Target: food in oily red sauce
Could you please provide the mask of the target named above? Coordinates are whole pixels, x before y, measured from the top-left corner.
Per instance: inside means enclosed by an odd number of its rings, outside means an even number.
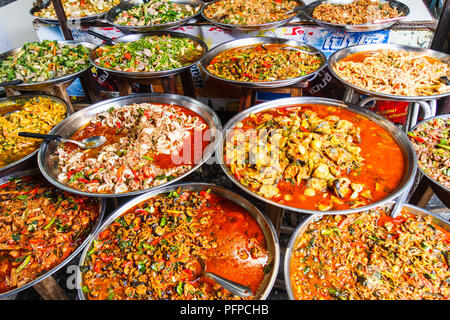
[[[14,177],[0,186],[0,294],[24,285],[49,271],[68,257],[84,240],[88,236],[99,216],[100,203],[95,199],[74,195],[57,189],[49,184],[40,176],[30,176],[19,179]]]
[[[377,209],[345,216],[335,215],[324,215],[310,223],[305,230],[295,241],[290,259],[290,280],[295,299],[341,299],[374,300],[439,299],[446,300],[450,299],[450,273],[449,268],[450,234],[442,228],[433,223],[430,215],[424,218],[411,214],[405,208],[397,218],[390,217],[388,208],[377,208]]]
[[[219,54],[213,58],[207,68],[209,72],[218,77],[238,81],[261,82],[282,80],[306,75],[315,71],[322,65],[322,61],[319,55],[308,54],[290,49],[282,49],[290,46],[282,44],[259,44],[257,45],[240,47],[227,50]],[[306,47],[302,50],[308,50]]]
[[[225,162],[237,179],[247,188],[266,198],[285,205],[303,209],[324,211],[349,209],[375,202],[385,197],[395,189],[404,175],[404,157],[399,146],[390,134],[380,126],[367,118],[343,108],[321,105],[306,105],[281,107],[255,113],[237,123],[225,146]],[[269,131],[272,138],[279,137],[279,160],[267,151],[278,143],[262,138],[260,149],[256,149],[256,139],[251,139],[246,131],[254,128]],[[255,161],[249,163],[250,158]]]
[[[84,150],[72,144],[61,144],[57,150],[61,172],[58,176],[58,180],[78,190],[102,193],[121,193],[149,188],[169,181],[189,171],[196,163],[200,162],[211,137],[206,122],[196,113],[183,107],[161,103],[143,103],[113,108],[98,114],[84,127],[78,130],[70,139],[77,140],[82,140],[87,137],[102,135],[108,140],[101,146],[93,149]]]
[[[175,191],[161,194],[144,201],[123,214],[99,234],[93,245],[89,250],[83,268],[83,290],[88,299],[236,299],[240,298],[204,276],[199,277],[200,267],[196,256],[201,257],[206,265],[206,270],[249,287],[253,293],[257,292],[266,273],[270,272],[272,264],[269,260],[264,233],[254,218],[241,207],[209,190],[201,191],[190,191],[179,188]]]

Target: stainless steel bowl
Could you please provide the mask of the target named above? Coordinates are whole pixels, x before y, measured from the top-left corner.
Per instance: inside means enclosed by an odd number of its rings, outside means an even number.
[[[8,106],[17,105],[18,107],[13,109],[15,111],[23,108],[18,105],[24,104],[27,101],[36,98],[39,100],[41,98],[47,98],[51,100],[56,103],[63,105],[66,111],[66,119],[70,114],[70,110],[68,104],[63,100],[59,98],[54,96],[44,95],[28,95],[21,95],[8,97],[0,99],[0,115],[14,111],[8,108]],[[0,167],[0,173],[4,173],[8,170],[13,169],[27,161],[34,157],[38,153],[39,147],[35,150],[26,156],[4,167]],[[2,109],[7,109],[6,112],[2,112]],[[59,125],[58,124],[55,128]]]
[[[106,207],[106,200],[102,200],[100,205],[98,218],[90,233],[86,238],[66,259],[56,266],[44,274],[29,282],[24,285],[17,288],[0,294],[0,299],[3,299],[7,297],[18,293],[33,286],[39,282],[50,276],[57,271],[63,267],[69,262],[92,240],[93,234],[97,231],[100,226]],[[0,185],[9,181],[9,178],[12,177],[21,178],[33,175],[40,175],[39,170],[37,169],[30,169],[28,170],[14,173],[0,178]]]
[[[405,96],[381,93],[358,87],[344,80],[335,73],[334,68],[335,64],[350,55],[361,52],[378,50],[383,49],[400,50],[404,50],[423,54],[441,61],[450,65],[450,55],[434,50],[395,44],[369,44],[367,45],[356,45],[341,49],[333,53],[328,60],[328,68],[333,75],[346,86],[351,88],[361,93],[376,97],[383,98],[387,100],[407,101],[411,102],[418,101],[425,101],[437,99],[450,95],[450,92],[435,95],[425,96]]]
[[[218,26],[219,28],[236,30],[243,31],[249,31],[247,32],[256,31],[270,29],[280,27],[285,25],[298,16],[302,9],[305,4],[302,0],[293,0],[297,2],[297,13],[291,17],[285,19],[267,23],[255,25],[242,25],[228,24],[224,23],[208,18],[205,13],[205,9],[212,4],[221,1],[225,0],[215,0],[204,5],[201,11],[202,16],[209,22],[214,25]]]
[[[263,300],[267,298],[275,282],[278,273],[280,257],[280,252],[278,239],[274,228],[270,220],[249,201],[237,194],[222,187],[216,185],[204,183],[185,183],[182,184],[167,186],[161,189],[152,191],[135,198],[127,202],[113,212],[93,236],[83,252],[80,259],[80,267],[85,265],[86,256],[92,246],[92,242],[98,238],[99,234],[103,231],[119,217],[132,208],[149,199],[160,194],[176,190],[180,187],[187,190],[196,191],[201,191],[211,189],[212,192],[238,205],[246,210],[257,222],[261,228],[265,236],[268,252],[269,262],[274,262],[270,272],[266,274],[261,284],[259,289],[255,294],[255,299]],[[81,301],[87,299],[82,289],[82,275],[78,268],[77,276],[78,294]]]
[[[294,40],[270,37],[253,37],[249,38],[245,38],[229,41],[221,44],[208,51],[205,57],[201,62],[200,65],[207,76],[236,86],[254,88],[272,88],[288,86],[311,78],[326,66],[326,56],[319,50],[311,46]],[[281,44],[296,47],[310,51],[317,51],[322,63],[318,69],[306,75],[282,80],[259,82],[252,82],[231,80],[219,77],[212,74],[207,70],[207,67],[216,56],[228,50],[243,47],[256,45],[258,44]]]
[[[38,3],[34,5],[30,11],[30,14],[35,18],[45,23],[55,24],[59,24],[59,20],[55,17],[56,18],[47,18],[36,16],[35,13],[51,5],[51,0],[44,0],[40,3]],[[83,17],[77,18],[73,18],[67,17],[67,21],[68,20],[75,23],[86,23],[93,22],[102,18],[103,18],[106,13],[106,10],[105,12],[94,15]]]
[[[330,211],[326,213],[331,214],[348,214],[372,209],[392,200],[408,190],[409,184],[414,178],[417,170],[417,160],[414,148],[406,135],[390,121],[377,114],[356,106],[333,99],[313,97],[294,97],[275,100],[256,105],[239,113],[228,121],[223,128],[222,141],[216,153],[217,160],[225,174],[240,188],[260,200],[272,205],[285,209],[297,212],[311,214],[323,214],[323,211],[315,210],[308,210],[284,205],[261,196],[247,188],[239,182],[229,168],[224,162],[224,145],[238,122],[242,121],[252,113],[256,113],[267,110],[271,110],[282,107],[307,104],[322,105],[325,107],[332,106],[348,110],[366,118],[379,125],[389,133],[398,144],[405,159],[405,167],[402,179],[396,188],[386,197],[368,205],[351,209]]]
[[[82,70],[59,77],[50,79],[45,81],[25,83],[15,85],[13,86],[22,89],[31,89],[36,90],[41,89],[50,85],[67,82],[76,78],[80,76],[91,67],[88,63],[88,66]],[[63,41],[56,41],[61,45],[82,45],[87,48],[91,51],[96,47],[96,45],[88,42],[69,40]],[[5,52],[0,55],[0,61],[4,60],[8,57],[13,55],[20,51],[21,47]]]
[[[376,31],[388,28],[395,24],[397,21],[386,22],[377,24],[371,23],[361,24],[357,25],[353,25],[335,24],[319,20],[312,17],[312,13],[316,7],[322,4],[330,4],[334,5],[341,4],[348,4],[354,1],[352,0],[324,0],[320,1],[315,1],[307,6],[303,7],[303,12],[306,17],[321,26],[338,30],[350,32],[367,32]],[[382,4],[389,3],[390,7],[396,8],[401,15],[405,17],[409,15],[410,11],[409,7],[405,4],[399,1],[393,0],[377,0]]]
[[[212,109],[192,98],[173,94],[157,93],[144,93],[125,96],[103,101],[92,105],[75,113],[65,120],[49,134],[58,134],[64,138],[69,138],[78,130],[87,124],[96,114],[107,111],[111,107],[117,108],[136,103],[164,103],[177,105],[188,109],[196,113],[203,118],[211,130],[211,141],[204,151],[202,160],[185,173],[163,184],[146,189],[122,193],[91,193],[78,190],[60,182],[57,177],[61,172],[58,163],[58,156],[55,154],[59,143],[54,141],[50,142],[43,142],[39,151],[38,158],[38,164],[41,171],[45,178],[58,188],[74,193],[86,196],[93,196],[105,198],[132,196],[140,194],[172,184],[185,177],[196,170],[205,162],[209,159],[220,143],[220,131],[222,127],[219,117]]]
[[[143,38],[149,36],[169,36],[175,38],[188,38],[200,45],[203,49],[203,55],[201,56],[190,64],[179,68],[153,72],[133,72],[119,71],[102,67],[98,65],[95,61],[97,58],[96,49],[97,49],[108,44],[102,44],[92,51],[90,55],[90,61],[94,66],[120,78],[135,79],[148,79],[165,77],[178,74],[194,65],[202,60],[208,50],[207,45],[200,39],[194,36],[187,34],[169,31],[155,31],[144,33],[127,35],[113,40],[116,43],[129,43]]]
[[[106,21],[110,24],[114,26],[127,33],[138,32],[143,32],[154,31],[178,27],[188,23],[188,21],[198,16],[199,15],[204,4],[204,2],[200,0],[171,0],[171,2],[179,4],[183,4],[188,5],[192,7],[196,7],[200,6],[200,9],[194,14],[190,16],[183,19],[171,22],[160,24],[146,25],[142,26],[122,25],[115,22],[117,16],[122,12],[138,6],[147,2],[143,0],[130,0],[121,3],[108,11],[105,16]]]
[[[297,245],[297,241],[307,229],[310,224],[316,221],[326,214],[323,215],[311,216],[300,224],[293,233],[288,244],[285,254],[284,261],[284,279],[286,288],[288,295],[291,300],[295,300],[292,287],[290,276],[291,272],[290,268],[290,264],[292,255],[292,250]],[[412,214],[417,216],[424,217],[429,215],[432,216],[432,222],[450,233],[450,226],[449,222],[427,211],[422,208],[417,207],[410,204],[405,204],[403,208],[407,208],[408,212]],[[387,208],[392,208],[395,202],[394,201],[390,201],[385,204]]]
[[[449,208],[450,208],[450,189],[446,187],[445,186],[429,176],[418,164],[419,171],[424,175],[426,179],[428,179],[433,190],[436,195],[441,201],[443,203]],[[429,122],[435,119],[447,119],[447,121],[450,121],[450,115],[448,114],[443,114],[445,115],[440,115],[425,119],[414,126],[410,131],[414,131],[420,126],[425,123]]]

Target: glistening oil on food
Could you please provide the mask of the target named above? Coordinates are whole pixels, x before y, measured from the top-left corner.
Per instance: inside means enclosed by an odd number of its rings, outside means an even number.
[[[87,299],[113,300],[120,299],[181,300],[242,299],[201,274],[199,258],[205,262],[205,271],[215,273],[223,277],[249,287],[254,294],[258,291],[266,274],[271,272],[272,262],[269,258],[265,236],[258,222],[245,210],[241,207],[207,189],[202,191],[180,189],[160,194],[142,202],[127,211],[116,219],[100,233],[86,254],[85,264],[80,268],[83,273],[83,291]]]
[[[227,137],[224,157],[225,163],[235,177],[244,187],[260,196],[280,204],[296,208],[323,211],[342,210],[364,206],[384,198],[398,186],[404,174],[404,156],[398,144],[388,132],[377,124],[361,115],[346,109],[323,105],[308,105],[280,107],[255,113],[237,123],[234,129]]]

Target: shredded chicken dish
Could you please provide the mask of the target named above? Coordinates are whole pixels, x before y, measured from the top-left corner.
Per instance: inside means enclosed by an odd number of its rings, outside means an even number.
[[[324,215],[309,224],[304,232],[296,239],[290,260],[290,279],[295,299],[390,300],[412,300],[427,299],[448,300],[450,296],[450,240],[448,232],[431,222],[431,216],[422,217],[410,214],[405,208],[400,215],[393,219],[385,207],[346,216],[336,215]]]
[[[227,79],[238,81],[258,82],[282,80],[307,75],[317,70],[323,63],[321,59],[318,55],[308,54],[291,49],[284,49],[287,45],[272,45],[259,45],[242,47],[228,50],[220,54],[213,59],[207,68],[210,73],[216,76]]]
[[[87,137],[101,135],[106,137],[107,142],[100,147],[84,150],[72,144],[61,144],[57,150],[61,172],[58,177],[59,181],[78,190],[96,193],[120,193],[146,189],[169,181],[189,171],[202,155],[195,152],[190,152],[194,142],[195,130],[203,136],[203,132],[207,129],[207,123],[197,114],[180,106],[161,104],[144,103],[125,106],[97,114],[89,124],[74,134],[71,139],[81,140]],[[188,157],[182,154],[187,150]]]
[[[281,107],[256,113],[238,123],[227,138],[224,157],[226,164],[239,182],[248,189],[263,197],[282,204],[304,209],[326,211],[348,209],[362,206],[383,198],[395,188],[403,175],[404,165],[403,155],[397,143],[386,131],[366,118],[343,109],[329,106],[311,105]]]
[[[46,134],[50,132],[52,128],[66,117],[66,109],[63,105],[53,101],[48,98],[33,98],[35,99],[25,100],[19,104],[0,106],[0,112],[7,111],[4,115],[0,116],[0,167],[3,167],[20,159],[26,156],[38,148],[41,142],[40,140],[18,136],[18,132],[28,132]]]
[[[163,24],[181,20],[194,15],[201,9],[201,6],[194,7],[188,4],[176,3],[169,0],[151,0],[145,3],[121,12],[116,17],[115,23],[130,26],[143,26],[148,25]]]
[[[446,118],[439,118],[433,119],[424,123],[411,132],[408,132],[408,135],[415,148],[417,154],[419,167],[429,176],[450,190],[450,142],[449,138],[450,126],[450,115]]]
[[[266,274],[271,271],[273,261],[269,261],[264,234],[256,220],[241,207],[215,194],[211,190],[193,191],[180,189],[153,197],[139,204],[119,217],[103,231],[93,243],[86,256],[85,265],[80,268],[83,273],[83,291],[88,299],[105,300],[139,299],[148,300],[233,300],[242,299],[225,289],[220,285],[202,275],[199,259],[205,263],[205,270],[249,287],[253,294],[257,292]]]
[[[81,18],[95,15],[103,13],[108,11],[112,8],[117,5],[122,1],[119,0],[61,0],[62,5],[67,18],[71,19],[76,18]],[[42,9],[33,13],[38,17],[50,19],[57,19],[56,13],[53,5],[50,0],[49,0],[47,6]]]
[[[207,5],[204,10],[204,13],[207,18],[226,24],[239,25],[256,25],[278,21],[287,19],[295,15],[297,12],[290,12],[299,4],[295,1],[289,0],[221,0]]]
[[[440,77],[446,77],[450,76],[450,68],[449,64],[427,56],[423,54],[402,50],[382,49],[371,52],[366,52],[356,53],[349,56],[336,63],[333,69],[336,74],[345,81],[360,88],[380,93],[387,94],[405,96],[426,96],[439,94],[450,92],[450,86],[445,84]]]
[[[397,9],[390,6],[388,2],[382,3],[378,1],[366,0],[356,0],[349,4],[332,4],[324,3],[317,6],[312,13],[312,17],[318,20],[335,24],[348,25],[355,25],[371,23],[376,20],[382,20],[401,16]]]
[[[13,178],[0,186],[0,293],[20,287],[46,273],[69,257],[90,233],[98,218],[100,210],[100,204],[97,199],[78,196],[59,190],[47,183],[42,176],[31,176],[22,178]]]

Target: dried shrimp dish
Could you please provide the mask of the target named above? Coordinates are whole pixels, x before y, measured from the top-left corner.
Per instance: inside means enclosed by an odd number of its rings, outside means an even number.
[[[306,228],[295,240],[290,257],[290,272],[289,276],[294,299],[385,300],[412,300],[427,299],[448,300],[450,296],[450,275],[449,266],[450,238],[448,232],[431,221],[431,216],[421,217],[410,213],[404,208],[400,215],[394,219],[389,216],[389,211],[385,207],[346,216],[324,215],[309,223]]]
[[[60,182],[77,190],[94,193],[122,193],[146,189],[169,181],[189,171],[193,166],[201,161],[204,150],[209,143],[206,138],[208,126],[203,118],[194,112],[180,106],[166,104],[142,103],[112,108],[93,117],[89,123],[77,131],[70,139],[77,140],[82,140],[87,137],[100,135],[106,138],[107,142],[96,148],[84,150],[72,144],[60,144],[56,152],[59,158],[59,167],[61,171],[57,178]],[[201,150],[196,149],[201,146]]]
[[[152,0],[148,2],[121,12],[116,17],[115,23],[127,26],[140,26],[162,24],[178,21],[194,15],[201,9],[201,5],[196,7],[186,4],[172,2],[169,0]]]
[[[17,136],[20,131],[44,134],[48,134],[54,126],[55,126],[66,117],[67,113],[65,106],[48,98],[41,97],[26,100],[16,103],[0,106],[0,119],[0,168],[8,165],[28,155],[39,148],[41,141],[34,139]]]
[[[258,45],[236,48],[225,51],[213,58],[207,68],[210,73],[218,77],[236,81],[257,82],[275,81],[299,77],[312,73],[321,67],[324,61],[319,55],[308,54],[291,49],[284,49],[292,46],[276,44],[258,44]]]
[[[430,177],[450,190],[450,139],[449,135],[450,129],[450,115],[446,118],[438,118],[432,119],[420,125],[413,131],[407,133],[417,153],[419,167]]]
[[[95,63],[99,66],[103,68],[119,71],[132,72],[155,72],[180,68],[189,65],[201,57],[204,53],[204,48],[196,42],[188,38],[182,38],[167,36],[150,36],[128,43],[119,43],[112,46],[103,46],[95,50]]]
[[[0,62],[0,82],[11,81],[17,79],[22,80],[26,83],[45,81],[81,71],[90,66],[89,57],[90,50],[82,45],[60,44],[56,41],[45,40],[41,42],[33,42],[27,43],[16,53],[9,56]]]
[[[298,2],[290,0],[222,0],[206,5],[204,9],[204,14],[207,18],[221,23],[235,25],[258,25],[287,19],[296,15],[296,12],[289,12],[298,6]]]
[[[248,117],[238,122],[227,137],[224,156],[225,164],[242,186],[258,195],[283,205],[301,209],[326,211],[345,210],[370,204],[386,197],[398,186],[404,174],[405,162],[401,149],[392,136],[380,126],[367,118],[346,109],[331,106],[308,104],[308,105],[280,107],[253,113]]]
[[[82,18],[96,15],[104,13],[108,11],[112,8],[120,3],[120,0],[79,0],[81,1],[73,0],[61,0],[62,5],[67,18],[71,19],[76,18]],[[53,5],[50,0],[48,5],[40,10],[33,13],[36,17],[51,19],[58,19]]]
[[[366,0],[357,0],[347,4],[335,4],[323,3],[319,5],[312,11],[312,18],[322,21],[334,24],[349,25],[357,25],[371,23],[376,20],[381,20],[399,17],[402,16],[396,8],[391,7],[388,2],[382,3],[378,1]]]
[[[0,186],[0,206],[1,210],[0,223],[0,294],[22,286],[46,273],[70,256],[91,232],[98,219],[100,211],[100,204],[96,199],[78,196],[62,191],[50,185],[40,176],[30,176],[22,178],[13,178]]]
[[[332,67],[335,73],[343,80],[357,87],[379,93],[403,96],[427,96],[446,93],[450,92],[450,86],[445,84],[440,78],[450,76],[450,65],[420,53],[403,50],[381,49],[379,50],[355,53],[348,56],[339,61]]]
[[[167,193],[163,193],[142,202],[122,215],[102,231],[87,252],[82,271],[82,289],[88,299],[112,300],[133,299],[160,300],[214,300],[242,299],[202,275],[198,258],[204,261],[206,271],[215,273],[223,277],[249,287],[252,292],[257,292],[266,274],[271,271],[273,261],[269,261],[266,241],[263,231],[255,219],[241,207],[209,190],[193,191],[178,189]]]

